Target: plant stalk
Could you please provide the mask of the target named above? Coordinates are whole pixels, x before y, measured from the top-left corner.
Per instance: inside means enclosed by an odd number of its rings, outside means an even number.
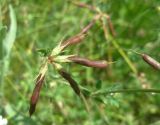
[[[121,89],[119,90],[114,90],[102,91],[98,91],[91,94],[91,96],[96,96],[109,94],[118,93],[140,93],[138,92],[145,93],[155,93],[160,94],[160,89]]]

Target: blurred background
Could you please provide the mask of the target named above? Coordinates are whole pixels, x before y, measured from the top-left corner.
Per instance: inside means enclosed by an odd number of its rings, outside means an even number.
[[[35,85],[35,79],[38,73],[43,60],[42,56],[36,49],[53,49],[63,38],[66,39],[76,34],[93,19],[95,13],[87,9],[78,7],[69,1],[65,0],[0,0],[0,33],[1,51],[1,62],[0,105],[0,115],[8,120],[8,125],[22,125],[26,124],[35,125],[92,125],[160,125],[160,95],[152,93],[121,93],[101,95],[95,98],[89,97],[86,98],[90,109],[89,113],[86,110],[83,101],[74,93],[72,89],[63,78],[59,76],[56,70],[51,65],[45,79],[45,83],[41,91],[40,98],[35,112],[30,119],[28,112],[30,98]],[[98,7],[102,11],[110,15],[113,24],[116,32],[116,36],[115,40],[119,47],[125,54],[123,57],[118,48],[113,45],[111,40],[106,40],[104,34],[100,21],[97,21],[95,25],[90,29],[87,36],[81,44],[75,45],[68,48],[64,54],[75,54],[95,60],[103,59],[116,62],[110,65],[105,69],[89,68],[72,63],[62,65],[66,69],[83,89],[89,90],[93,92],[104,90],[135,89],[142,89],[153,88],[160,89],[160,72],[154,69],[144,62],[139,55],[129,50],[130,49],[142,53],[147,53],[155,59],[160,61],[160,0],[154,0],[150,1],[148,0],[81,0],[81,2]],[[127,63],[126,59],[130,61],[132,66]]]

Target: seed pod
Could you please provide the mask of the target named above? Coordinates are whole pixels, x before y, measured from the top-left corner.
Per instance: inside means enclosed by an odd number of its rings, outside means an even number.
[[[90,60],[85,58],[83,58],[76,56],[71,56],[73,57],[69,57],[68,59],[75,63],[89,67],[103,68],[107,67],[108,64],[107,63],[105,60],[95,61]]]
[[[72,2],[73,4],[77,6],[82,8],[86,8],[93,11],[97,11],[96,8],[96,7],[89,5],[88,5],[84,3],[76,2]]]
[[[92,21],[91,21],[86,27],[85,26],[79,34],[72,37],[65,41],[61,44],[61,51],[67,47],[73,44],[76,44],[81,42],[84,38],[89,29],[95,24],[96,20],[97,20],[102,16],[100,15],[96,15]]]
[[[30,116],[34,113],[36,106],[36,105],[38,101],[40,92],[44,79],[45,76],[42,76],[40,73],[38,77],[37,76],[36,84],[31,97],[30,103],[30,107],[29,112]]]
[[[69,46],[73,44],[75,44],[79,43],[84,39],[85,35],[84,34],[82,35],[77,35],[68,39],[69,40],[64,41],[61,45],[61,50],[62,50]]]
[[[155,69],[160,70],[160,63],[151,57],[145,54],[141,54],[142,57],[144,61],[154,68]]]
[[[59,72],[60,75],[66,80],[70,83],[70,85],[74,91],[79,97],[80,95],[80,87],[79,89],[78,85],[74,79],[72,79],[71,75],[64,70],[65,69],[60,69]]]
[[[113,26],[112,21],[111,22],[110,16],[106,15],[105,14],[108,24],[108,26],[113,37],[117,36],[116,35],[116,33]]]
[[[92,21],[85,27],[84,27],[80,33],[80,34],[84,34],[88,32],[88,31],[95,23],[101,16],[102,15],[96,15]]]
[[[80,33],[80,34],[84,34],[88,32],[88,31],[94,24],[96,20],[92,20],[86,27],[84,27]]]

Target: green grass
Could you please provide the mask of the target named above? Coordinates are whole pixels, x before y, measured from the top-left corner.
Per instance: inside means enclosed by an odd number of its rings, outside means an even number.
[[[8,60],[4,59],[6,52],[4,46],[2,49],[0,66],[1,70],[0,97],[0,115],[8,119],[8,125],[22,125],[26,124],[35,125],[49,125],[53,124],[58,125],[103,125],[107,124],[116,125],[158,125],[160,121],[159,104],[160,106],[160,94],[146,93],[142,92],[122,93],[99,95],[94,98],[89,96],[86,98],[90,109],[88,113],[83,102],[74,92],[63,78],[58,75],[56,70],[50,65],[40,96],[36,111],[30,119],[28,112],[30,98],[35,85],[35,79],[39,71],[41,65],[43,61],[43,57],[38,53],[37,49],[52,49],[64,38],[66,39],[76,34],[93,19],[95,13],[86,9],[78,7],[67,1],[31,0],[13,0],[15,1],[0,0],[0,42],[4,41],[6,36],[9,32],[9,28],[13,19],[10,15],[11,11],[8,6],[12,5],[15,14],[17,25],[17,30],[11,32],[12,35],[16,33],[16,39],[13,35],[10,40],[14,44],[4,42],[9,49]],[[87,36],[80,44],[69,47],[64,53],[66,54],[75,54],[95,60],[103,59],[116,62],[110,65],[105,69],[87,68],[73,63],[64,65],[65,69],[70,73],[80,86],[92,92],[104,91],[108,92],[112,91],[116,92],[119,90],[130,90],[153,89],[160,90],[159,71],[155,70],[143,61],[140,56],[128,50],[129,48],[141,53],[147,53],[155,59],[160,62],[160,0],[149,1],[145,0],[99,0],[95,1],[89,0],[83,0],[82,2],[99,7],[104,12],[110,15],[113,24],[117,35],[115,38],[106,39],[100,22],[99,21],[92,27]],[[3,70],[5,62],[9,63],[7,70]]]

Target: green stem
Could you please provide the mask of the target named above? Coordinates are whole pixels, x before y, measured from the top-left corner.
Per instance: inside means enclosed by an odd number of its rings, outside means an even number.
[[[119,90],[114,90],[102,91],[98,91],[91,94],[91,96],[105,95],[107,94],[116,93],[135,93],[139,92],[143,93],[141,92],[146,93],[156,93],[160,94],[160,89],[121,89]]]
[[[107,32],[107,30],[105,24],[105,20],[102,20],[103,29],[104,31],[105,39],[111,41],[111,42],[113,45],[118,51],[124,59],[134,73],[137,75],[137,70],[133,63],[131,61],[123,50],[114,38],[111,37],[113,36],[110,36]]]
[[[127,56],[123,50],[115,40],[111,40],[112,44],[116,47],[114,48],[117,48],[118,51],[127,63],[131,69],[135,74],[137,74],[137,70],[133,64]]]
[[[84,93],[80,93],[80,96],[82,100],[83,101],[87,112],[90,113],[90,108],[88,103],[86,99],[83,94]]]

